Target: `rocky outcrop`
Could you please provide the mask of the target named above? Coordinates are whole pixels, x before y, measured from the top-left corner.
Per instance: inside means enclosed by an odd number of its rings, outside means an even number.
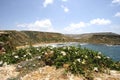
[[[49,66],[41,67],[36,70],[24,75],[20,77],[17,76],[21,73],[17,71],[16,70],[16,66],[14,65],[9,65],[1,67],[0,68],[0,80],[90,80],[86,78],[81,75],[77,76],[79,75],[74,75],[68,72],[68,73],[66,72],[64,68],[57,69],[53,66]],[[91,73],[93,78],[93,80],[120,80],[120,72],[112,70],[111,69],[110,74],[100,73]]]
[[[56,42],[60,42],[69,41],[70,39],[62,34],[60,33],[46,32],[31,31],[0,31],[0,32],[4,32],[8,34],[9,36],[9,38],[12,43],[12,44],[14,47],[19,46],[30,45],[40,43],[47,43]]]

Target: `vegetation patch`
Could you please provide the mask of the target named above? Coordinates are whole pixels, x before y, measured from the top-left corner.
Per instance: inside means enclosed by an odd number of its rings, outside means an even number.
[[[85,76],[85,77],[92,78],[92,75],[89,74],[92,72],[103,72],[108,73],[110,72],[106,70],[112,69],[113,70],[120,70],[120,62],[116,62],[114,61],[110,58],[106,56],[105,56],[99,52],[95,51],[85,48],[69,46],[63,47],[53,47],[50,46],[46,47],[31,47],[14,51],[8,52],[0,55],[0,66],[11,64],[18,64],[18,69],[19,71],[21,67],[22,69],[23,67],[24,71],[28,69],[31,70],[38,68],[36,67],[41,67],[47,65],[52,66],[56,66],[56,68],[65,68],[65,70],[72,73],[77,75],[81,74]]]

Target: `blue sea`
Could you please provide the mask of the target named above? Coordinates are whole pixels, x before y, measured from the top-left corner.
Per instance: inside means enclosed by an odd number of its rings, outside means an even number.
[[[99,51],[105,55],[110,57],[114,60],[116,61],[120,61],[120,45],[111,45],[97,44],[83,44],[85,45],[81,45],[81,47],[85,47],[96,51]]]

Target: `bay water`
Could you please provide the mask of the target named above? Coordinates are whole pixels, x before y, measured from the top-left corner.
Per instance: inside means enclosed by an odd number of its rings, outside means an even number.
[[[83,43],[79,43],[73,42],[71,43],[65,43],[61,44],[63,43],[59,44],[55,44],[53,45],[57,47],[68,46],[75,46],[85,48],[91,49],[96,51],[100,52],[106,56],[110,57],[111,58],[116,61],[120,61],[120,45],[113,45],[99,44],[95,44]]]

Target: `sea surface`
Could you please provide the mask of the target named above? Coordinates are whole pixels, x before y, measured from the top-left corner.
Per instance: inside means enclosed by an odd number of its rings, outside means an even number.
[[[120,45],[113,45],[99,44],[95,44],[83,43],[79,43],[73,42],[71,43],[64,43],[56,44],[52,44],[52,46],[56,47],[69,46],[75,46],[85,48],[85,47],[93,50],[98,51],[107,56],[112,58],[112,59],[116,61],[120,61]]]
[[[112,58],[112,59],[116,61],[120,61],[120,45],[111,45],[97,44],[84,44],[86,45],[81,45],[81,47],[85,47],[96,51],[99,51],[105,55]]]

